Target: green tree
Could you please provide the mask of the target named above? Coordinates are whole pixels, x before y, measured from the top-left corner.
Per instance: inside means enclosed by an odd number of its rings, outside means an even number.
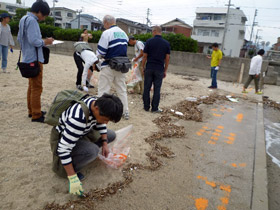
[[[5,10],[0,10],[0,14],[7,13],[9,12]]]
[[[24,8],[20,8],[16,9],[16,14],[13,19],[15,20],[13,21],[19,21],[25,14],[26,16],[26,13],[30,11],[31,8],[23,9]]]
[[[54,18],[47,16],[49,17],[46,17],[45,21],[44,21],[40,23],[48,25],[53,26],[54,24]]]

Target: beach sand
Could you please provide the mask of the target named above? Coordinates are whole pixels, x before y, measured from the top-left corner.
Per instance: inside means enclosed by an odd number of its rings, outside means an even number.
[[[49,141],[50,132],[52,127],[46,124],[36,123],[32,123],[28,115],[26,99],[28,80],[21,77],[19,70],[15,70],[16,64],[18,57],[19,51],[15,50],[13,54],[10,53],[8,59],[8,74],[0,73],[0,80],[1,93],[0,100],[0,114],[1,118],[0,125],[0,165],[1,169],[0,174],[0,209],[42,209],[48,203],[55,202],[61,204],[77,197],[68,194],[68,180],[57,177],[51,170],[52,155],[50,150]],[[130,118],[128,121],[123,119],[117,124],[109,123],[108,128],[115,130],[122,128],[130,124],[134,126],[129,145],[131,149],[127,162],[145,164],[149,163],[146,154],[152,147],[143,140],[159,129],[152,121],[160,115],[149,112],[145,112],[143,108],[141,95],[133,94],[129,94],[128,97],[130,113]],[[44,66],[43,77],[42,110],[47,111],[52,101],[58,92],[65,89],[75,89],[75,85],[77,70],[73,57],[54,54],[50,54],[50,64]],[[187,97],[195,97],[208,95],[216,91],[209,91],[210,79],[200,78],[196,81],[192,81],[183,76],[168,73],[163,82],[160,107],[167,107],[175,104],[183,100]],[[85,192],[95,188],[101,188],[105,187],[110,183],[122,180],[122,173],[120,169],[117,170],[106,167],[100,160],[96,160],[82,171],[87,176],[83,184]],[[219,81],[220,90],[217,90],[218,93],[230,93],[239,94],[243,86]],[[93,95],[97,93],[97,88],[92,88],[89,93]],[[148,181],[149,177],[143,172],[143,182]],[[195,127],[194,122],[190,122],[190,128]],[[95,78],[98,78],[98,73],[94,72]],[[174,168],[178,164],[174,160]]]

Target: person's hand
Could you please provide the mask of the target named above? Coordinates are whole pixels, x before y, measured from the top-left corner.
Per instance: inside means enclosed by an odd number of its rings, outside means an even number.
[[[87,92],[89,91],[87,87],[84,85],[83,88],[84,91]]]
[[[13,47],[14,46],[10,45],[10,49],[13,49]]]
[[[79,179],[77,175],[78,174],[75,174],[71,176],[68,176],[69,184],[69,193],[72,194],[76,195],[83,196],[83,191],[84,193],[82,186],[82,184]]]
[[[219,66],[216,66],[215,69],[217,72],[219,70]]]
[[[164,71],[163,79],[164,78],[166,78],[166,72]]]
[[[109,153],[109,149],[107,143],[108,142],[104,142],[102,148],[102,155],[106,157],[107,158]]]
[[[136,59],[135,57],[133,61],[136,62],[137,62],[139,58],[136,57]]]
[[[52,45],[52,44],[54,40],[53,38],[48,38],[44,40],[45,45]]]
[[[259,74],[256,74],[255,77],[258,78]]]
[[[211,59],[211,56],[207,55],[206,57],[210,59]]]

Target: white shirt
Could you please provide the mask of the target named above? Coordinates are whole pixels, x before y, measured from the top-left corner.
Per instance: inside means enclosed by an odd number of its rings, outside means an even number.
[[[140,54],[142,49],[143,52],[144,50],[144,43],[140,41],[137,41],[134,47],[135,51],[135,55],[137,58]],[[139,61],[140,62],[141,62],[143,57],[143,56],[137,60]]]
[[[262,65],[262,56],[258,55],[256,56],[254,56],[251,61],[250,66],[249,75],[256,75],[260,74]]]
[[[98,59],[94,52],[93,52],[89,50],[83,50],[80,55],[80,56],[83,60],[85,62],[82,76],[82,85],[86,85],[86,81],[88,73],[88,70]]]

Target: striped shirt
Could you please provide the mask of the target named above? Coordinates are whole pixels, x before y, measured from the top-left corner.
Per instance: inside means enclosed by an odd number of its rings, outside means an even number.
[[[93,102],[98,99],[94,97],[90,97],[83,100],[87,105],[90,111],[89,119],[87,124],[86,122],[86,118],[81,106],[79,103],[76,103],[63,112],[59,120],[59,125],[55,129],[62,135],[58,143],[56,154],[60,157],[62,165],[67,165],[72,163],[71,153],[73,148],[75,147],[77,141],[82,137],[89,133],[91,129],[98,130],[100,134],[107,134],[107,129],[106,124],[98,124],[90,108]]]
[[[128,38],[125,32],[117,26],[115,25],[114,25],[102,33],[101,37],[98,43],[96,54],[101,56],[105,58],[105,60],[108,59],[120,56],[127,56],[127,52]],[[108,65],[107,61],[102,62],[102,66]]]

